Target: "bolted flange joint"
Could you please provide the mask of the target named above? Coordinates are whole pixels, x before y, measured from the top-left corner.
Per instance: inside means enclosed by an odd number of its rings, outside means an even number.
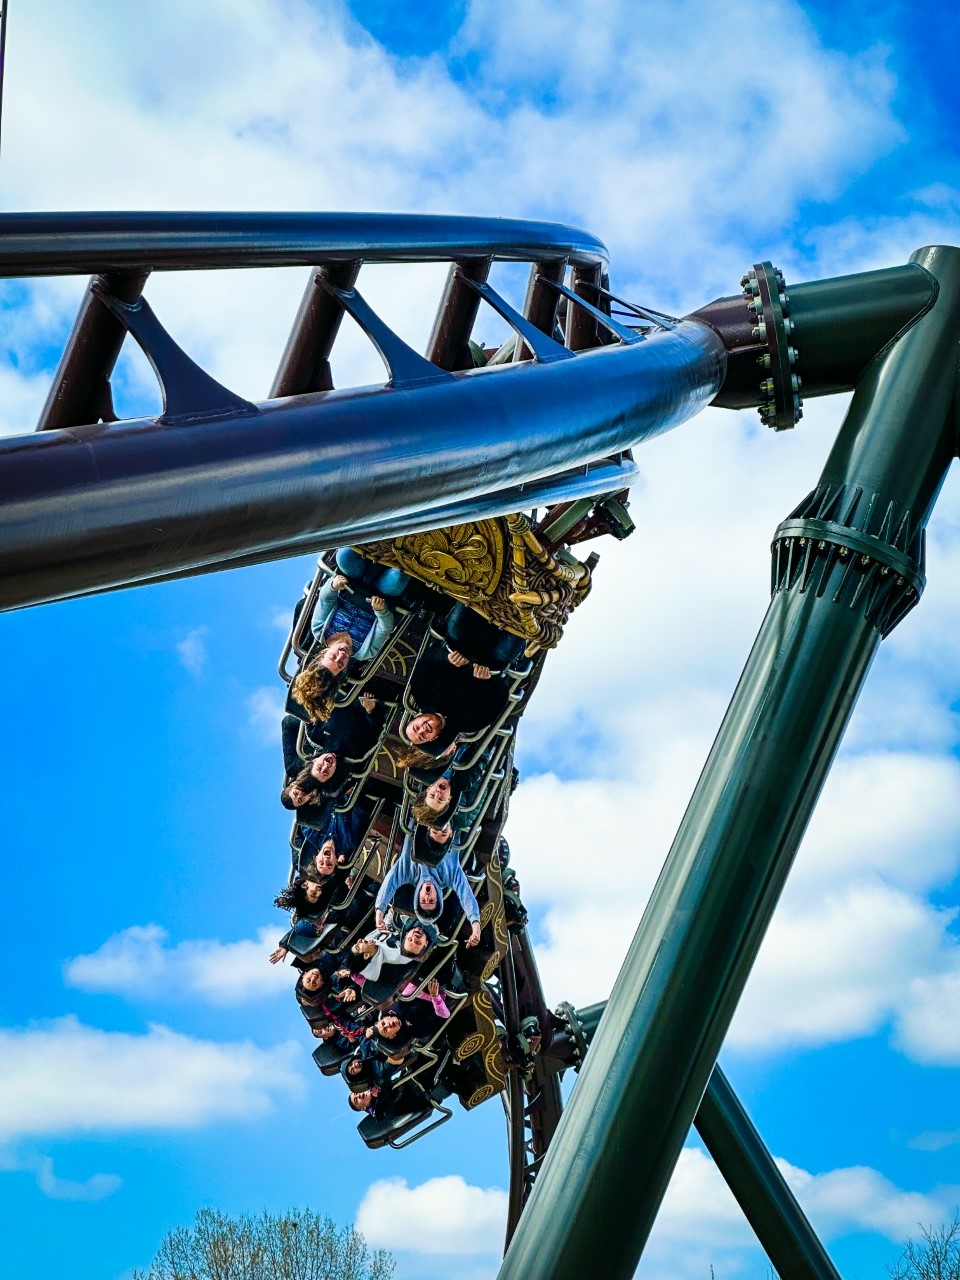
[[[752,333],[754,339],[765,344],[766,349],[756,360],[761,372],[759,410],[761,422],[777,431],[793,428],[802,416],[801,379],[793,370],[799,356],[791,340],[794,325],[789,317],[789,298],[782,273],[769,262],[755,264],[740,280],[747,309],[756,320]]]

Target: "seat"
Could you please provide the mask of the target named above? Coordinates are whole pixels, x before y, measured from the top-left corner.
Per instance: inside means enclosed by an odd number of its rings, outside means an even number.
[[[451,1118],[452,1111],[429,1097],[414,1083],[408,1087],[423,1099],[422,1105],[404,1111],[392,1117],[379,1118],[367,1115],[358,1124],[358,1132],[367,1146],[373,1150],[388,1145],[396,1149],[403,1149]],[[439,1119],[432,1118],[439,1113]]]
[[[312,1058],[319,1069],[325,1076],[333,1076],[338,1074],[341,1065],[352,1053],[352,1049],[343,1050],[332,1041],[320,1043],[313,1051]]]
[[[281,938],[279,946],[301,959],[305,959],[316,952],[324,949],[323,941],[331,926],[324,926],[323,930],[319,936],[315,935],[311,936],[297,933],[292,929]]]

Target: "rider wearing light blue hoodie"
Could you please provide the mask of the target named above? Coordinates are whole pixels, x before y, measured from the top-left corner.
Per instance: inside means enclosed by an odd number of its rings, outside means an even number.
[[[467,947],[477,945],[480,937],[480,912],[477,900],[459,862],[457,849],[451,848],[435,867],[417,861],[411,856],[412,840],[407,836],[398,861],[383,880],[375,902],[377,928],[384,928],[384,912],[390,906],[399,887],[406,884],[413,885],[414,912],[421,925],[432,924],[439,916],[443,907],[444,890],[454,890],[472,928],[470,937],[466,942]]]

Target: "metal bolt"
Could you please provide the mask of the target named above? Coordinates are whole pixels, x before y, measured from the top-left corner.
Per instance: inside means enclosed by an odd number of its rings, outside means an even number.
[[[754,327],[751,332],[752,338],[757,341],[766,341],[766,329],[765,324],[762,320],[760,324]]]
[[[826,544],[825,540],[820,540],[817,545],[818,546],[818,550],[822,551],[826,549]]]
[[[841,558],[846,558],[849,554],[849,549],[844,546],[839,546],[839,554]]]

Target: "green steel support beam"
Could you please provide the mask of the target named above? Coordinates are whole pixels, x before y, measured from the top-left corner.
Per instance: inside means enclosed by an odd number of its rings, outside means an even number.
[[[780,1280],[840,1280],[840,1276],[726,1077],[717,1064],[714,1069],[695,1119],[696,1128],[761,1244]]]
[[[880,640],[917,600],[922,584],[923,531],[955,450],[954,404],[960,315],[960,249],[928,248],[912,256],[939,284],[935,303],[864,372],[818,487],[777,531],[774,547],[774,594],[754,647],[624,964],[586,1062],[500,1271],[500,1280],[628,1280],[636,1267],[812,810]]]
[[[919,265],[914,263],[847,276],[788,286],[789,314],[793,329],[790,340],[798,352],[796,372],[802,377],[804,399],[854,389],[869,362],[935,302],[938,283]],[[712,325],[720,334],[728,351],[728,367],[724,382],[713,402],[718,407],[741,409],[758,405],[761,374],[756,359],[763,346],[751,336],[756,321],[741,294],[712,301],[691,316]]]
[[[781,1280],[840,1280],[840,1276],[722,1070],[716,1064],[693,1123]],[[607,1003],[603,1002],[576,1011],[576,1022],[587,1047],[591,1043]]]

